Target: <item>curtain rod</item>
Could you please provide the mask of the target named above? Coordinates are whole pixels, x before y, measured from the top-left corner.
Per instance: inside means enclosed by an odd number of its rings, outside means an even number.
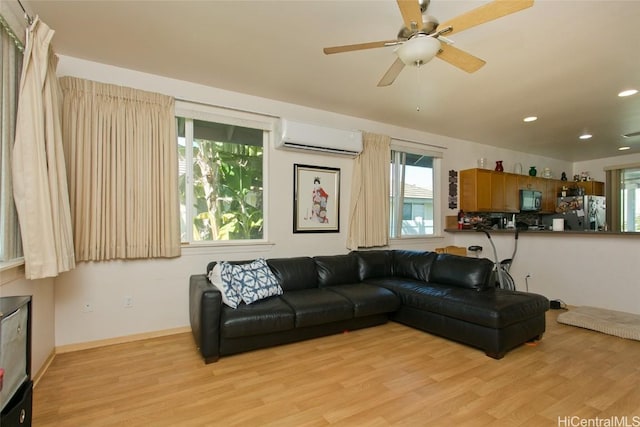
[[[392,135],[391,139],[398,141],[405,142],[422,145],[430,147],[437,148],[445,150],[449,148],[448,147],[431,144],[426,143],[417,141],[409,140],[401,138],[393,137]]]
[[[4,29],[15,45],[20,52],[24,52],[24,45],[22,42],[13,31],[6,20],[2,14],[0,14],[0,26]]]
[[[24,13],[24,16],[29,25],[29,26],[33,23],[33,19],[27,12],[20,0],[17,0],[18,3]]]

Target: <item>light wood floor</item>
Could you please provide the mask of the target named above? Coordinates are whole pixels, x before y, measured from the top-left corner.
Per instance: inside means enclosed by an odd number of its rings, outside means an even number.
[[[483,352],[394,323],[358,331],[223,358],[217,363],[205,365],[196,351],[192,338],[188,333],[58,355],[34,391],[34,426],[300,426],[351,425],[364,426],[406,425],[413,426],[568,426],[576,420],[614,417],[640,423],[640,343],[556,323],[557,310],[547,314],[547,333],[537,345],[524,345],[510,352],[500,361],[486,357]]]

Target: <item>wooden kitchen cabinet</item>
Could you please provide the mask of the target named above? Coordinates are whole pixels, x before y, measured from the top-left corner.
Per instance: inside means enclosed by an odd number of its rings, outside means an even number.
[[[519,212],[519,196],[518,179],[519,175],[511,174],[504,174],[504,206],[506,212]]]
[[[569,182],[568,185],[570,187],[579,187],[584,189],[585,195],[589,195],[604,196],[604,182],[594,181],[581,181],[579,182]]]
[[[492,210],[491,203],[491,177],[492,171],[484,169],[468,169],[459,172],[460,190],[460,209],[466,212],[488,212]]]
[[[563,182],[559,180],[549,179],[545,179],[545,187],[542,191],[542,204],[541,209],[543,213],[554,213],[556,206],[557,195],[561,188],[562,188]]]
[[[460,171],[460,208],[466,212],[518,212],[519,208],[519,198],[517,190],[517,175],[502,172],[498,172],[482,169],[470,169]]]
[[[499,212],[505,210],[505,193],[504,189],[505,185],[505,174],[496,172],[491,174],[491,191],[490,195],[491,205],[491,211],[495,212]]]
[[[517,175],[517,184],[518,190],[523,189],[533,189],[533,180],[536,178],[526,175]]]
[[[499,212],[508,213],[519,212],[519,190],[524,189],[541,191],[542,195],[541,213],[554,213],[558,190],[567,182],[546,178],[500,172],[482,169],[460,170],[460,208],[466,212]]]

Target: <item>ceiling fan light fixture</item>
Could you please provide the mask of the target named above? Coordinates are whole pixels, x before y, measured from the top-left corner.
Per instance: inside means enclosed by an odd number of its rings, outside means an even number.
[[[618,95],[620,97],[626,97],[634,95],[638,93],[638,90],[634,89],[630,89],[619,92]]]
[[[438,54],[441,46],[440,41],[433,37],[427,36],[418,36],[408,40],[399,47],[396,52],[401,61],[406,65],[411,66],[421,65],[428,62]]]
[[[632,132],[625,134],[622,135],[623,138],[630,138],[638,136],[640,136],[640,131],[635,131],[637,132]]]

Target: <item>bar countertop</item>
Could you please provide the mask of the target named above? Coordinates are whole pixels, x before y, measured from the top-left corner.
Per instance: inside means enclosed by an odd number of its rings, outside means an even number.
[[[621,236],[630,237],[640,237],[640,232],[626,232],[604,231],[574,230],[555,231],[549,230],[541,230],[519,229],[519,234],[545,235],[558,236],[590,236],[613,237]],[[457,229],[447,228],[443,231],[450,233],[476,233],[480,231],[475,229]],[[510,234],[515,232],[515,229],[488,229],[488,231],[493,234]]]

